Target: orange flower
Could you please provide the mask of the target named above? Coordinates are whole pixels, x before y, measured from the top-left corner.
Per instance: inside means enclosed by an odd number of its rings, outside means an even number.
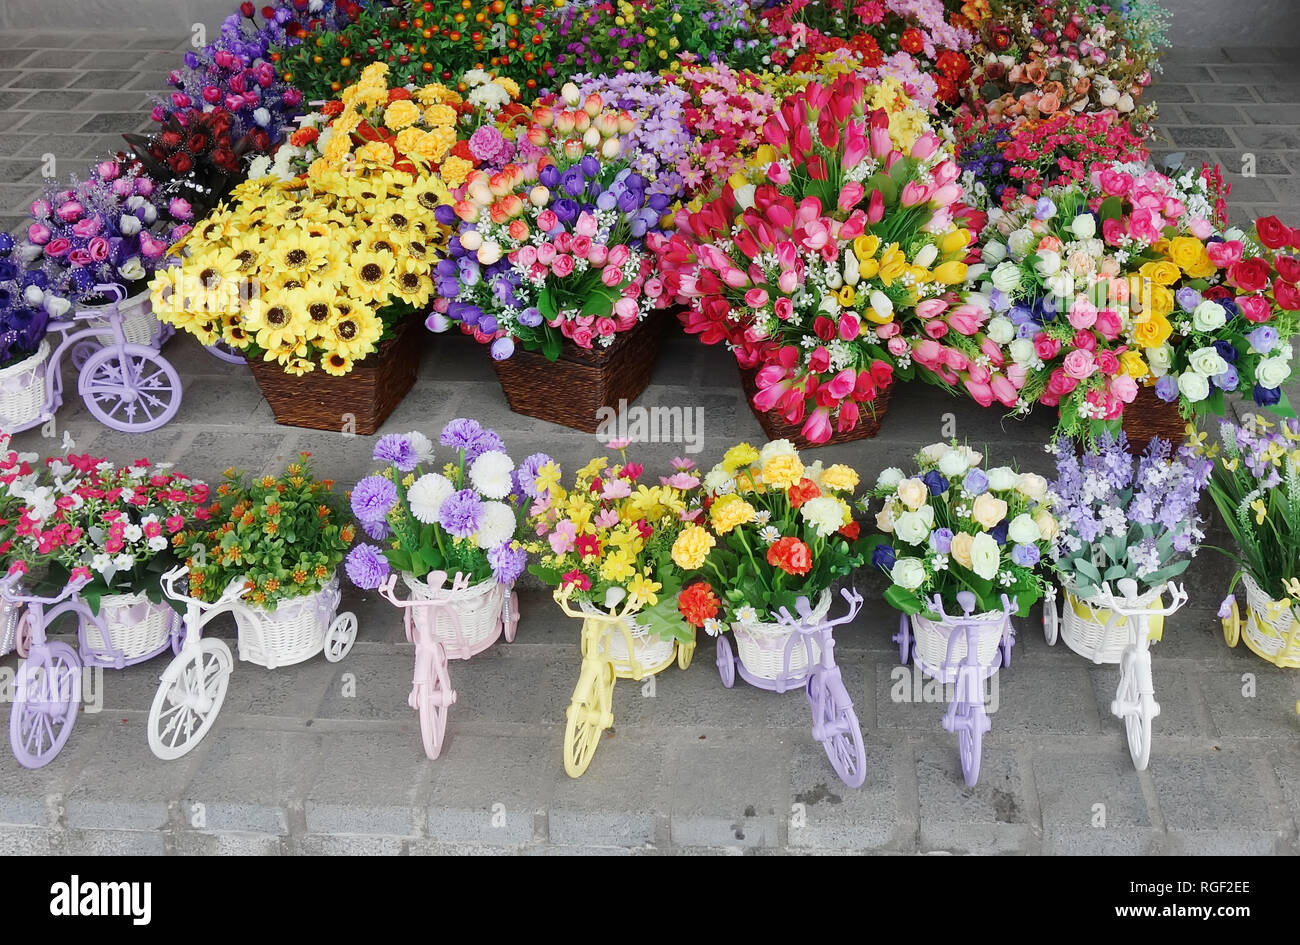
[[[720,602],[708,582],[696,582],[681,592],[678,597],[678,608],[687,622],[697,628],[702,628],[706,620],[716,617],[720,609]]]
[[[787,536],[779,539],[770,546],[767,553],[767,562],[791,575],[802,575],[808,573],[812,566],[811,550],[808,545],[799,539],[792,536]]]
[[[796,509],[801,507],[804,503],[821,495],[819,488],[813,481],[805,477],[798,482],[789,487],[787,494],[791,507]]]

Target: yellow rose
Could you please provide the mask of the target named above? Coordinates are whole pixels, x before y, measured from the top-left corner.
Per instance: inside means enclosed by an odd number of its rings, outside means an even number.
[[[1192,269],[1200,268],[1203,264],[1202,258],[1208,254],[1204,245],[1200,240],[1193,237],[1178,237],[1170,241],[1167,252],[1171,260],[1190,275]]]
[[[1054,516],[1045,508],[1040,508],[1034,516],[1034,522],[1039,528],[1041,540],[1048,541],[1053,539],[1058,530],[1057,522]]]
[[[986,492],[976,498],[972,508],[972,518],[982,526],[986,531],[994,527],[1006,517],[1008,509],[1007,502],[994,496],[990,493]]]
[[[1136,379],[1147,376],[1151,371],[1139,351],[1130,349],[1120,356],[1120,362],[1123,373]]]
[[[755,508],[736,494],[720,496],[715,502],[710,511],[710,517],[716,531],[720,534],[727,534],[737,526],[753,521],[755,514]]]
[[[916,510],[926,503],[930,490],[920,478],[909,478],[901,481],[898,485],[896,491],[899,498],[910,510]]]
[[[1181,271],[1177,265],[1167,260],[1159,260],[1144,264],[1139,270],[1139,274],[1162,286],[1171,286],[1180,279],[1182,275]]]
[[[384,124],[392,130],[399,131],[408,127],[418,121],[421,115],[420,109],[414,102],[404,99],[399,99],[389,104],[384,115]]]
[[[852,468],[842,464],[834,464],[823,471],[820,478],[821,486],[826,489],[834,491],[851,491],[857,487],[860,480],[857,472]]]
[[[969,569],[971,565],[971,549],[974,539],[972,535],[964,532],[959,532],[952,538],[950,546],[950,555],[958,564]]]
[[[778,454],[769,458],[762,468],[761,474],[763,482],[768,486],[780,489],[786,489],[798,482],[803,476],[804,468],[803,464],[796,456],[788,454]]]
[[[709,552],[715,545],[715,540],[708,530],[699,525],[691,524],[680,533],[671,548],[671,557],[678,566],[688,570],[695,570],[703,566]]]
[[[966,263],[957,261],[950,261],[942,264],[931,271],[932,279],[945,285],[956,285],[965,281],[967,270]]]
[[[1134,322],[1132,331],[1134,340],[1140,348],[1153,348],[1161,346],[1170,336],[1172,332],[1172,327],[1167,318],[1162,315],[1151,314]]]

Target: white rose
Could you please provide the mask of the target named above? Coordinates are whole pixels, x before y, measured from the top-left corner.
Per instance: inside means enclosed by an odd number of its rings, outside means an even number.
[[[962,475],[966,472],[969,466],[966,456],[959,450],[951,450],[940,459],[938,466],[940,472],[950,480]]]
[[[67,299],[56,296],[46,295],[44,303],[45,310],[51,318],[57,320],[61,318],[71,310],[72,306],[71,302]]]
[[[1209,346],[1194,350],[1189,357],[1189,363],[1194,371],[1206,377],[1213,377],[1223,373],[1227,370],[1228,364],[1224,358],[1219,354],[1216,348]]]
[[[933,443],[921,449],[918,455],[919,460],[923,463],[930,464],[937,464],[941,458],[952,450],[951,445],[944,443]]]
[[[1112,85],[1107,85],[1100,90],[1099,95],[1099,101],[1102,106],[1108,108],[1116,106],[1120,99],[1120,94],[1116,88]]]
[[[1011,294],[1020,287],[1022,277],[1019,267],[1011,261],[1003,261],[991,272],[991,280],[996,288],[1005,293]]]
[[[1038,235],[1027,229],[1022,228],[1012,232],[1008,238],[1008,248],[1012,258],[1018,260],[1022,259],[1032,251],[1039,241]]]
[[[995,241],[991,241],[982,249],[982,259],[986,264],[995,265],[1005,260],[1007,256],[1007,247],[1002,243]]]
[[[1195,403],[1205,399],[1209,394],[1209,383],[1206,377],[1194,371],[1187,371],[1178,377],[1178,386],[1181,393],[1189,402]]]
[[[1037,258],[1034,264],[1035,270],[1039,276],[1045,279],[1055,275],[1061,269],[1061,258],[1059,253],[1051,250],[1041,250],[1036,254]]]
[[[133,214],[123,214],[119,220],[119,228],[123,235],[130,236],[134,235],[140,232],[141,228],[140,220]]]
[[[146,277],[146,272],[139,258],[133,255],[118,266],[118,272],[125,278],[132,281],[137,281]]]
[[[1009,524],[1007,535],[1009,541],[1016,544],[1030,544],[1039,540],[1041,533],[1039,527],[1027,513],[1022,513],[1014,518]]]
[[[1019,474],[1009,467],[1002,466],[989,469],[987,473],[990,488],[996,491],[1006,491],[1015,489],[1019,481]]]
[[[1224,239],[1228,241],[1240,241],[1244,239],[1245,235],[1244,231],[1236,227],[1231,227],[1224,234]]]
[[[33,307],[41,305],[44,298],[44,292],[40,287],[33,285],[29,285],[24,290],[23,296],[26,303]]]
[[[1096,232],[1096,218],[1089,213],[1084,213],[1076,217],[1071,223],[1069,228],[1071,233],[1079,240],[1087,240],[1093,238]]]
[[[1194,328],[1201,332],[1211,332],[1224,325],[1226,321],[1226,310],[1217,302],[1210,300],[1204,300],[1194,308],[1192,315]]]
[[[1013,360],[1019,364],[1026,364],[1032,361],[1037,357],[1031,340],[1026,338],[1017,338],[1010,343],[1009,348],[1009,352]]]
[[[896,560],[890,572],[890,576],[892,583],[906,590],[916,590],[925,582],[925,568],[919,559],[911,557],[904,557]]]
[[[1133,98],[1130,94],[1126,93],[1120,97],[1115,106],[1120,113],[1127,113],[1135,110],[1135,103]]]
[[[1005,345],[1011,343],[1015,338],[1015,328],[1013,323],[1007,318],[1003,316],[994,316],[987,324],[985,329],[989,338],[999,345]]]
[[[997,574],[1000,564],[1000,549],[995,539],[986,532],[982,532],[975,536],[970,549],[971,565],[971,570],[980,577],[991,581]]]
[[[1048,486],[1047,480],[1042,476],[1031,473],[1020,474],[1016,488],[1019,492],[1028,498],[1035,501],[1041,501],[1046,497]]]
[[[1073,274],[1068,271],[1059,271],[1045,280],[1045,287],[1049,295],[1059,300],[1060,307],[1066,307],[1075,296],[1075,280]]]
[[[1268,389],[1275,389],[1288,379],[1291,373],[1291,368],[1286,358],[1277,356],[1262,359],[1257,365],[1255,374],[1257,383],[1261,386]]]
[[[1172,348],[1166,344],[1156,348],[1144,348],[1145,359],[1153,375],[1158,378],[1166,375],[1169,371],[1172,361]]]
[[[934,522],[934,508],[928,504],[915,511],[909,511],[898,514],[894,519],[894,533],[903,541],[911,545],[919,545],[925,542],[928,538]]]
[[[254,110],[253,117],[254,122],[260,127],[265,128],[271,123],[271,113],[266,107],[260,107]]]
[[[938,257],[938,247],[933,244],[926,244],[916,255],[913,261],[915,265],[928,269]]]
[[[876,481],[876,488],[881,490],[886,489],[893,489],[901,482],[904,477],[902,470],[896,467],[888,467],[881,471]]]
[[[502,255],[502,249],[500,245],[493,241],[489,241],[482,244],[479,248],[477,254],[478,262],[482,265],[489,266],[499,261]]]

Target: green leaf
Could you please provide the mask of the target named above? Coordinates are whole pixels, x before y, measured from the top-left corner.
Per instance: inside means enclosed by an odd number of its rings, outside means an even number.
[[[1099,217],[1102,222],[1108,220],[1121,218],[1123,214],[1123,203],[1120,197],[1116,196],[1112,196],[1105,199],[1102,203],[1099,210]]]
[[[602,283],[594,288],[582,308],[583,315],[598,317],[608,317],[611,313],[614,302],[623,294],[620,289],[606,286]]]
[[[883,595],[886,602],[896,609],[909,615],[923,612],[924,608],[914,592],[908,591],[896,585],[890,585]]]
[[[537,306],[539,311],[545,319],[549,321],[554,319],[558,315],[559,309],[553,293],[549,286],[545,286],[539,295]]]
[[[562,340],[560,334],[546,325],[543,332],[542,351],[547,360],[553,362],[557,361],[562,350]]]

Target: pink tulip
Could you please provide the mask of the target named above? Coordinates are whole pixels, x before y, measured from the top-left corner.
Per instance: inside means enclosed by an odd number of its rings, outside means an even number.
[[[33,223],[28,227],[27,234],[28,241],[35,245],[45,245],[51,239],[52,233],[51,228],[42,223]]]
[[[748,290],[745,294],[744,300],[746,305],[755,309],[762,309],[768,304],[769,296],[766,290],[758,287],[755,287]]]
[[[812,443],[823,443],[830,439],[832,432],[830,421],[830,409],[826,407],[818,407],[807,417],[802,426],[801,431],[802,435]]]
[[[838,326],[838,332],[840,337],[846,341],[851,341],[857,338],[861,329],[861,324],[859,318],[854,314],[846,312],[840,315]]]
[[[883,193],[879,190],[873,190],[872,194],[870,198],[866,217],[867,223],[873,225],[880,222],[884,214],[884,200]]]
[[[841,400],[849,396],[854,389],[858,377],[853,369],[847,368],[836,374],[824,388],[837,400]]]
[[[930,132],[926,132],[915,141],[911,150],[911,156],[918,160],[924,160],[930,157],[938,148],[941,142],[937,136]]]
[[[870,119],[870,141],[871,153],[878,159],[883,158],[894,149],[889,134],[889,116],[882,108],[872,112]]]
[[[841,404],[836,424],[836,430],[842,433],[850,431],[856,427],[860,418],[860,411],[857,403],[850,400]]]
[[[973,399],[983,407],[989,407],[993,403],[994,397],[993,391],[989,384],[985,383],[979,383],[968,379],[963,382],[964,387]]]
[[[734,289],[744,288],[749,285],[749,280],[747,275],[744,271],[734,267],[728,267],[721,272],[722,279],[728,286]]]
[[[949,303],[939,298],[925,299],[916,305],[916,315],[923,320],[931,320],[939,317],[949,308]]]
[[[933,204],[940,207],[946,207],[960,200],[963,195],[963,189],[958,185],[954,183],[950,183],[942,186],[931,195],[930,199]]]
[[[990,384],[994,397],[1006,407],[1011,408],[1016,407],[1019,397],[1019,393],[1014,384],[1006,377],[1000,374],[993,377]]]
[[[848,181],[842,188],[836,205],[840,211],[847,213],[861,201],[865,194],[865,188],[861,183],[854,181]]]
[[[798,274],[792,270],[785,270],[778,277],[778,286],[782,292],[788,295],[793,294],[799,286],[799,281]]]

